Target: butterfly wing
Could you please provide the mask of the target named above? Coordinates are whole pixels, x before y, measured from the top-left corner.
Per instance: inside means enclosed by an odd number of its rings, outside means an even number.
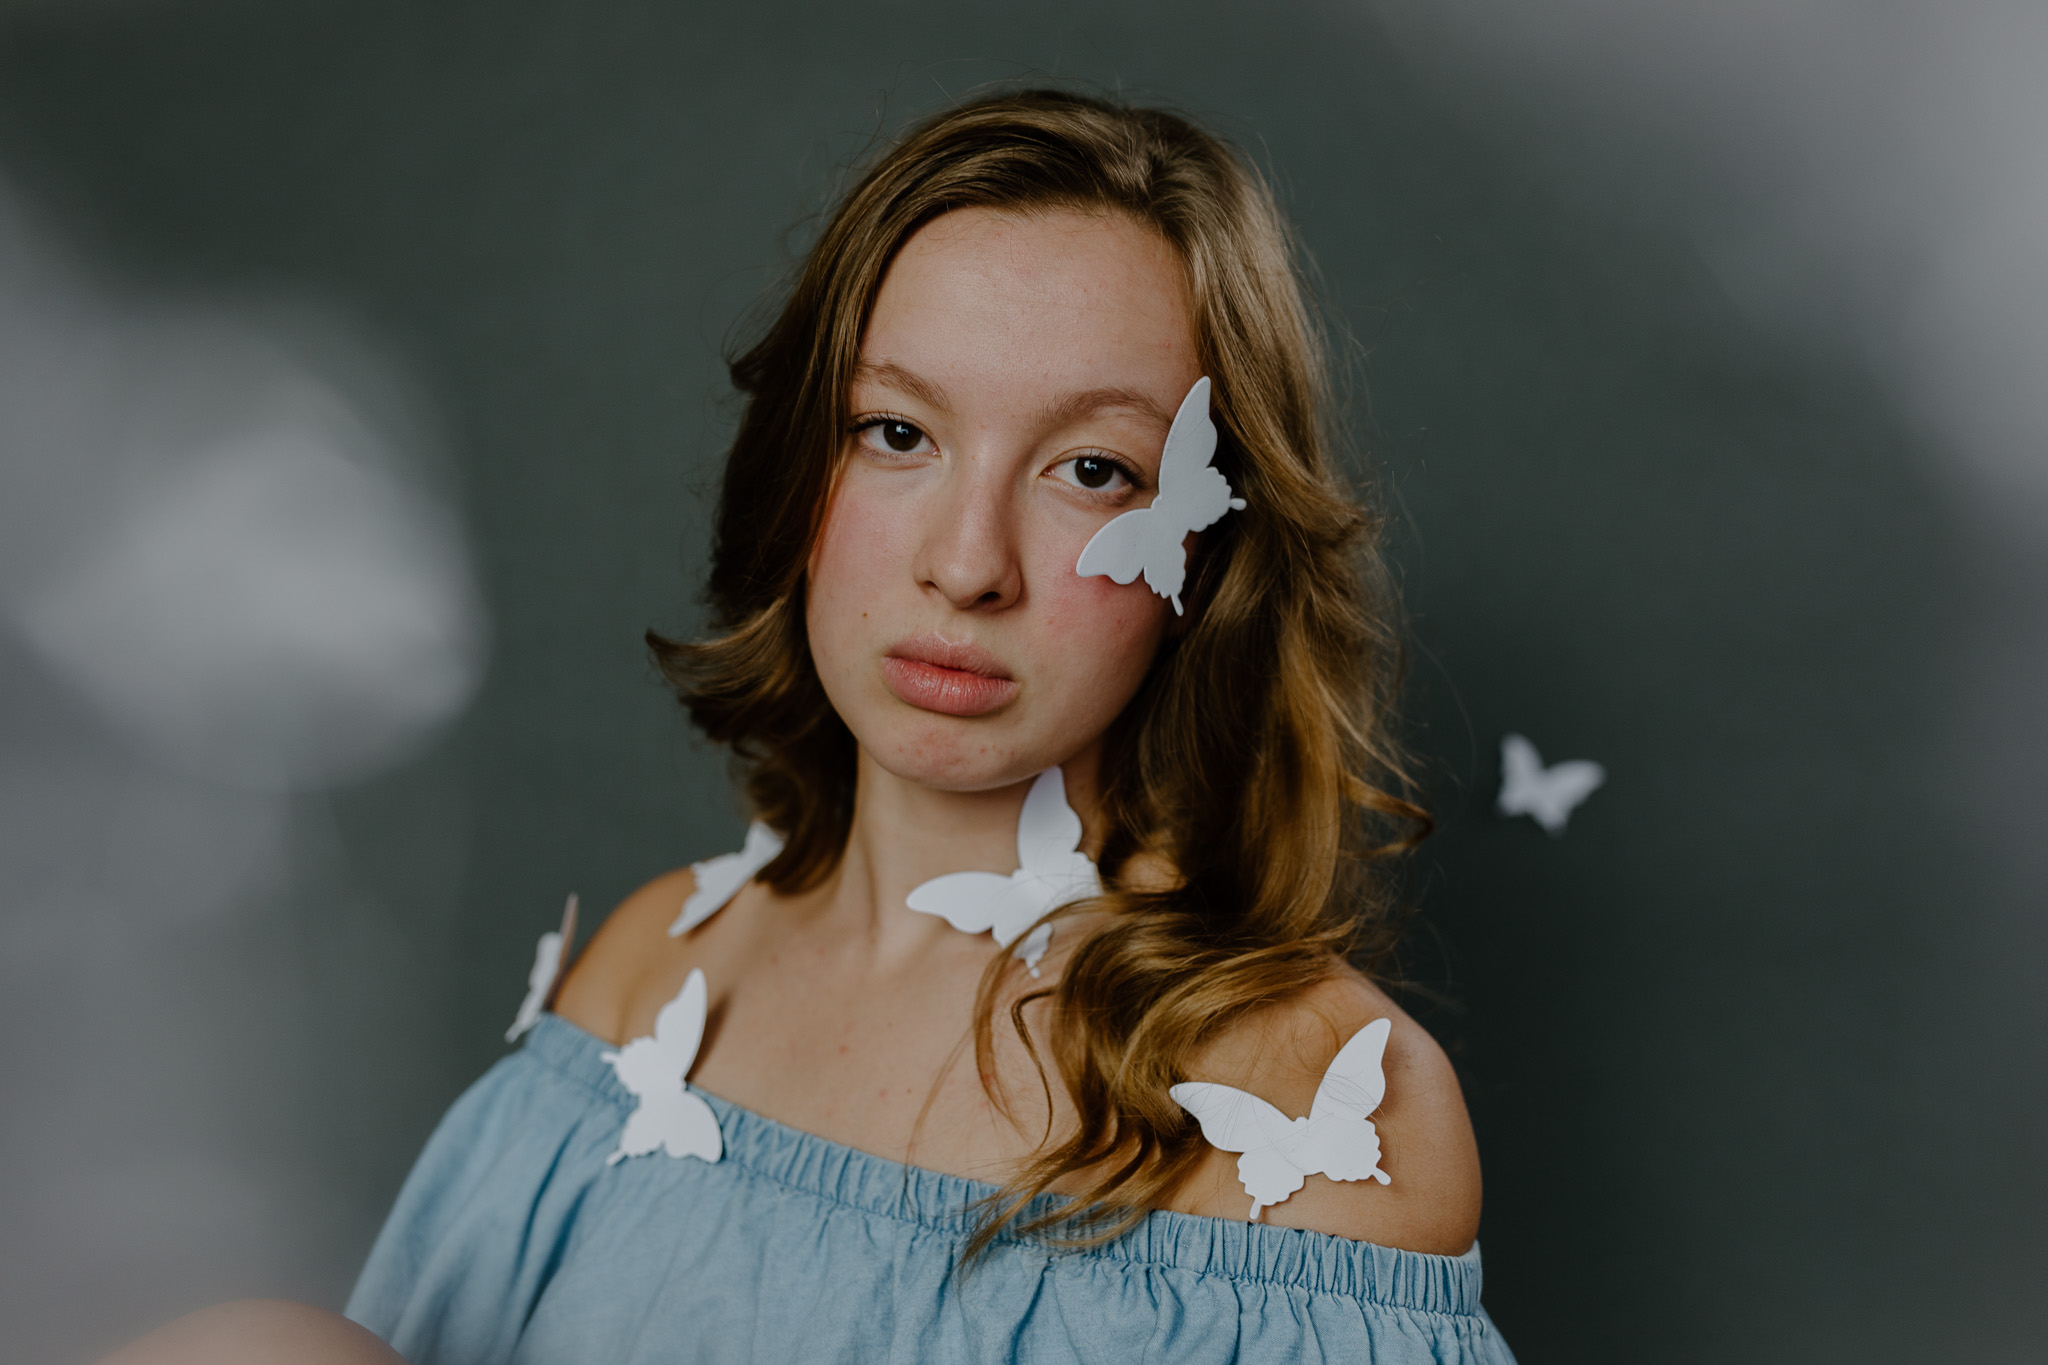
[[[1378,1108],[1386,1093],[1382,1058],[1391,1032],[1391,1018],[1382,1018],[1370,1022],[1355,1032],[1332,1060],[1320,1084],[1309,1115],[1310,1121],[1337,1116],[1366,1119]]]
[[[1017,845],[1020,867],[1028,871],[1043,872],[1057,868],[1079,848],[1083,835],[1082,821],[1065,799],[1063,776],[1060,767],[1054,766],[1039,775],[1027,794],[1018,824]]]
[[[1305,1173],[1290,1155],[1287,1140],[1296,1128],[1276,1107],[1247,1092],[1214,1083],[1184,1082],[1170,1087],[1169,1095],[1199,1121],[1205,1139],[1218,1149],[1242,1154],[1237,1164],[1240,1178],[1254,1202],[1251,1216],[1255,1219],[1260,1208],[1283,1201],[1304,1184]]]
[[[1528,805],[1537,785],[1542,768],[1540,756],[1534,745],[1521,734],[1510,733],[1503,736],[1501,743],[1502,783],[1497,805],[1501,813],[1511,815],[1529,813]]]
[[[1028,795],[1020,820],[1018,836],[1020,871],[1016,881],[1029,883],[1029,918],[1033,920],[1056,907],[1101,894],[1101,884],[1094,861],[1079,850],[1084,830],[1079,816],[1065,801],[1062,770],[1055,766],[1039,776]]]
[[[1248,1220],[1255,1220],[1263,1207],[1284,1201],[1305,1184],[1305,1171],[1282,1149],[1276,1146],[1248,1151],[1239,1157],[1237,1168],[1242,1183],[1254,1202]]]
[[[1535,807],[1530,813],[1545,829],[1554,834],[1562,832],[1572,811],[1605,781],[1606,773],[1601,765],[1592,761],[1579,760],[1558,763],[1545,770],[1538,779],[1532,803]]]
[[[514,1021],[505,1034],[505,1042],[514,1042],[538,1022],[559,971],[563,938],[559,932],[549,931],[539,936],[536,945],[535,958],[529,974],[528,989],[517,1010]]]
[[[661,1141],[671,1158],[696,1157],[708,1162],[717,1162],[722,1156],[722,1135],[715,1114],[701,1096],[686,1090],[665,1102],[661,1120]]]
[[[692,1067],[700,1045],[706,1018],[708,994],[705,977],[701,969],[692,969],[681,991],[657,1015],[654,1039],[660,1049],[664,1076],[673,1074],[675,1086],[679,1088]]]
[[[1381,1146],[1374,1123],[1369,1119],[1343,1115],[1329,1115],[1319,1118],[1312,1118],[1301,1132],[1289,1154],[1301,1167],[1339,1181],[1354,1181],[1372,1178],[1384,1185],[1391,1183],[1390,1178],[1380,1167]]]
[[[1005,908],[1013,878],[999,874],[975,871],[947,874],[918,885],[907,897],[907,904],[912,910],[941,917],[956,929],[968,933],[984,932],[996,927],[999,916]]]
[[[1162,454],[1159,478],[1160,499],[1181,496],[1195,473],[1211,464],[1218,441],[1218,435],[1210,414],[1211,383],[1207,376],[1199,379],[1183,399],[1171,424]]]
[[[1051,922],[1042,922],[1032,928],[1014,948],[1012,956],[1023,962],[1030,974],[1035,978],[1040,975],[1038,965],[1048,949],[1052,928]]]
[[[1076,573],[1082,577],[1104,575],[1119,584],[1129,584],[1146,568],[1149,548],[1158,536],[1154,529],[1164,521],[1149,508],[1139,508],[1124,513],[1102,526],[1084,547],[1076,565]]]
[[[1182,1082],[1169,1088],[1170,1096],[1199,1121],[1205,1140],[1222,1151],[1239,1152],[1275,1145],[1286,1137],[1294,1125],[1276,1108],[1259,1097],[1233,1087],[1203,1082]]]
[[[1296,1136],[1292,1154],[1300,1165],[1336,1180],[1360,1180],[1370,1177],[1389,1184],[1389,1178],[1378,1168],[1381,1150],[1376,1128],[1369,1117],[1383,1101],[1386,1086],[1383,1065],[1384,1053],[1391,1031],[1390,1017],[1370,1022],[1352,1035],[1327,1068],[1312,1105],[1307,1125]]]
[[[628,1118],[620,1133],[618,1146],[607,1159],[607,1165],[651,1153],[663,1145],[663,1129],[659,1102],[643,1097],[642,1101]],[[608,1061],[617,1054],[603,1054]]]
[[[696,886],[667,932],[673,937],[680,936],[721,909],[763,868],[781,853],[784,841],[775,831],[759,821],[750,824],[742,849],[736,852],[720,855],[692,865]]]
[[[1161,530],[1175,530],[1181,532],[1171,540],[1157,539],[1145,547],[1144,575],[1148,588],[1173,604],[1177,616],[1183,613],[1179,595],[1185,582],[1186,556],[1184,541],[1186,533],[1166,510],[1159,513],[1164,519],[1158,523]]]
[[[1206,529],[1229,511],[1244,506],[1243,500],[1235,497],[1226,477],[1212,466],[1205,466],[1186,473],[1170,493],[1164,492],[1153,505],[1154,510],[1164,510],[1172,522],[1185,534]]]

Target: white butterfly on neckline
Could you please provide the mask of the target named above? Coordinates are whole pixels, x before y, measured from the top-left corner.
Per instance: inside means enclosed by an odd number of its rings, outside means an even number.
[[[1149,506],[1125,512],[1101,527],[1082,550],[1075,569],[1079,576],[1106,575],[1119,584],[1130,584],[1141,571],[1152,591],[1170,600],[1177,615],[1182,614],[1180,595],[1186,573],[1185,537],[1209,527],[1231,509],[1244,510],[1245,500],[1235,496],[1226,478],[1211,463],[1219,437],[1209,414],[1210,380],[1200,378],[1182,401],[1171,425],[1161,459],[1157,495]]]
[[[1080,819],[1065,801],[1062,771],[1056,766],[1038,775],[1027,795],[1020,816],[1017,835],[1018,870],[1008,875],[976,871],[947,874],[921,883],[906,900],[912,910],[945,918],[954,928],[969,933],[992,931],[998,944],[1007,947],[1023,935],[1014,955],[1023,960],[1033,977],[1039,976],[1038,963],[1049,946],[1052,924],[1036,922],[1054,908],[1102,893],[1101,883],[1093,860],[1079,850],[1083,829]]]
[[[1382,1058],[1391,1028],[1390,1018],[1369,1022],[1348,1040],[1327,1068],[1307,1117],[1290,1119],[1273,1105],[1245,1091],[1214,1083],[1186,1082],[1169,1087],[1172,1098],[1197,1118],[1207,1142],[1221,1150],[1241,1153],[1237,1169],[1252,1203],[1248,1221],[1257,1221],[1261,1208],[1282,1202],[1302,1187],[1308,1174],[1319,1173],[1339,1182],[1370,1178],[1388,1186],[1391,1177],[1378,1166],[1382,1149],[1371,1117],[1386,1092]]]
[[[544,932],[536,942],[535,957],[529,973],[528,989],[505,1036],[507,1044],[515,1041],[537,1024],[549,1003],[574,940],[579,898],[573,893],[567,898],[560,930]]]
[[[783,838],[763,823],[756,821],[750,824],[741,850],[717,856],[691,865],[696,888],[685,900],[677,918],[668,929],[669,936],[678,937],[710,917],[723,907],[783,850]]]
[[[722,1137],[715,1114],[701,1097],[688,1091],[684,1084],[701,1042],[707,1011],[707,988],[702,969],[692,970],[678,995],[658,1012],[654,1036],[632,1039],[618,1051],[599,1054],[639,1103],[622,1128],[618,1149],[606,1160],[608,1165],[663,1149],[674,1158],[693,1156],[714,1164],[722,1157]]]
[[[1562,836],[1571,812],[1606,781],[1604,766],[1588,760],[1565,761],[1546,767],[1533,743],[1518,733],[1509,733],[1502,738],[1502,783],[1496,805],[1503,815],[1528,815],[1554,837]]]

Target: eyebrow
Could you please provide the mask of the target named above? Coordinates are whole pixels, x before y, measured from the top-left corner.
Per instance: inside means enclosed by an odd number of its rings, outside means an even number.
[[[893,387],[930,406],[948,412],[952,410],[944,391],[940,386],[901,366],[888,362],[871,362],[863,360],[856,363],[854,378],[855,383],[865,381],[879,383]]]
[[[1138,390],[1117,386],[1110,386],[1077,392],[1047,406],[1042,417],[1048,426],[1057,427],[1106,410],[1121,409],[1132,411],[1163,428],[1170,428],[1173,416],[1148,395]]]
[[[1047,405],[1041,412],[1041,422],[1055,428],[1106,410],[1121,409],[1131,411],[1163,428],[1170,428],[1174,416],[1143,391],[1121,386],[1107,386],[1071,393]],[[859,361],[855,367],[854,382],[873,382],[890,386],[934,408],[949,412],[953,410],[942,386],[892,362]]]

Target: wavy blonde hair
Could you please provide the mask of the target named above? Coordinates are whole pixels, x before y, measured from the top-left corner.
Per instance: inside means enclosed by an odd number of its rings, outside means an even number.
[[[1029,1165],[997,1195],[967,1254],[974,1255],[1038,1195],[1071,1180],[1079,1201],[1018,1228],[1084,1242],[1115,1236],[1155,1205],[1200,1159],[1199,1130],[1167,1095],[1194,1050],[1239,1019],[1325,979],[1344,955],[1375,957],[1392,942],[1391,892],[1375,865],[1427,832],[1427,816],[1409,800],[1389,722],[1397,660],[1393,607],[1373,522],[1335,474],[1326,451],[1327,386],[1322,341],[1297,276],[1291,235],[1263,178],[1227,146],[1177,115],[1036,89],[982,99],[925,120],[876,160],[833,212],[764,336],[729,367],[748,404],[726,464],[708,592],[712,635],[688,644],[648,635],[657,662],[704,733],[735,750],[755,813],[787,838],[762,878],[785,894],[816,886],[842,857],[853,812],[855,741],[824,696],[804,629],[804,574],[843,447],[847,398],[867,318],[890,260],[912,234],[941,213],[970,206],[1020,212],[1066,209],[1122,214],[1160,234],[1186,265],[1202,372],[1212,376],[1219,466],[1249,506],[1204,534],[1189,571],[1187,629],[1165,643],[1136,695],[1105,737],[1101,799],[1103,895],[1080,908],[1107,913],[1052,986],[1026,993],[1008,1010],[1046,1082],[1049,1060],[1076,1107],[1072,1133],[1047,1136]],[[979,993],[973,1033],[983,1076],[991,1076],[994,1017],[1015,960],[995,954]],[[1042,1045],[1025,1025],[1024,1004],[1050,996],[1054,1026]],[[1132,877],[1137,854],[1169,876]]]

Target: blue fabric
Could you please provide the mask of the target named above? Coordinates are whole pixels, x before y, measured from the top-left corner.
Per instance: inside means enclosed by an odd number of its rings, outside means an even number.
[[[628,1365],[736,1361],[1159,1362],[1467,1362],[1512,1365],[1512,1355],[1480,1306],[1480,1255],[1430,1256],[1310,1232],[1160,1212],[1104,1247],[1062,1252],[1028,1240],[1004,1239],[965,1273],[956,1264],[973,1219],[966,1207],[990,1186],[878,1158],[771,1121],[706,1094],[722,1129],[726,1155],[716,1164],[655,1154],[605,1166],[635,1101],[600,1058],[604,1043],[552,1014],[450,1109],[408,1179],[346,1310],[417,1365]]]

